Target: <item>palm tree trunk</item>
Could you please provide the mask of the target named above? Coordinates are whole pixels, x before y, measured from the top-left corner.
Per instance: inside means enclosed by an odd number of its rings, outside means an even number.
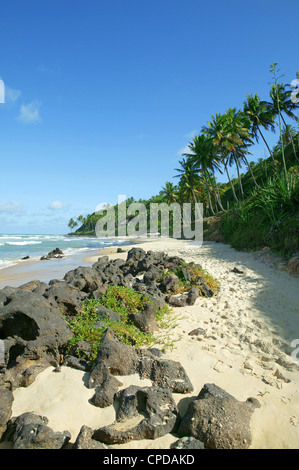
[[[209,180],[211,184],[212,188],[213,186],[215,196],[218,204],[220,208],[220,210],[225,211],[222,204],[219,192],[217,185],[218,184],[214,184],[214,182],[212,178],[211,179],[209,175]],[[214,176],[214,171],[213,174]]]
[[[292,135],[287,126],[282,114],[281,113],[281,117],[285,126],[288,131],[289,136],[291,140],[292,145],[294,154],[296,160],[299,161],[299,158],[297,156],[295,147]]]
[[[257,183],[251,167],[246,157],[244,156],[243,158],[249,170],[251,175],[256,187],[259,188],[259,185]]]
[[[265,144],[266,145],[270,155],[272,159],[274,164],[275,164],[275,160],[271,151],[268,144],[265,139],[259,127],[257,125],[257,127],[262,138]]]
[[[236,165],[238,175],[238,179],[241,193],[242,197],[243,200],[244,198],[244,193],[242,184],[239,170],[239,166],[238,162],[236,158],[234,158]]]
[[[240,202],[239,201],[236,195],[232,182],[230,178],[230,177],[227,167],[227,163],[224,164],[224,165],[229,181],[233,194],[234,198],[236,202]]]
[[[213,209],[211,200],[210,193],[207,181],[205,178],[205,185],[207,190],[209,205],[210,210],[212,214],[212,215],[216,216],[215,215],[214,209]]]
[[[200,211],[199,213],[198,208],[197,206],[198,202],[195,195],[193,188],[191,188],[192,195],[194,200],[195,208],[195,212],[198,219],[199,221],[201,217]]]

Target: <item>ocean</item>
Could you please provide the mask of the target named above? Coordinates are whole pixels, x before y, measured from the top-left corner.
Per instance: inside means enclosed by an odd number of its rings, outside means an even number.
[[[42,256],[47,254],[56,248],[60,248],[64,255],[68,256],[81,253],[85,251],[100,250],[109,246],[122,246],[129,242],[121,239],[102,239],[95,237],[82,237],[58,235],[44,234],[39,235],[35,234],[0,234],[0,269],[17,264],[25,257],[29,256],[31,260],[39,260]]]

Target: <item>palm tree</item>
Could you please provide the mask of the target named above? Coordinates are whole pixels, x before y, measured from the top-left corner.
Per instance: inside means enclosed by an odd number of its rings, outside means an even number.
[[[78,223],[71,218],[68,224],[68,227],[72,229],[78,225]]]
[[[81,215],[77,217],[77,221],[82,224],[85,222],[85,219],[83,215]]]
[[[291,101],[291,92],[285,89],[285,85],[282,83],[275,83],[277,84],[272,84],[270,92],[271,101],[268,106],[271,106],[273,114],[280,116],[287,131],[289,135],[289,138],[292,144],[294,155],[297,161],[299,161],[299,159],[297,156],[292,134],[289,130],[289,126],[287,126],[284,118],[283,113],[287,116],[292,119],[297,120],[297,116],[292,111],[297,107],[296,103]]]
[[[281,119],[282,115],[282,102],[284,98],[281,94],[280,85],[278,82],[277,71],[277,61],[270,65],[270,72],[273,72],[274,78],[274,83],[271,87],[270,96],[272,100],[273,112],[277,113],[279,120],[279,125],[281,144],[281,151],[283,164],[285,181],[287,189],[289,195],[289,183],[286,164],[282,133]]]
[[[219,114],[219,113],[212,117],[212,121],[208,122],[208,126],[204,126],[203,130],[211,139],[215,148],[215,152],[221,157],[232,191],[235,201],[238,202],[237,196],[229,174],[228,167],[234,162],[237,155],[244,153],[248,145],[252,143],[248,127],[244,124],[244,117],[242,112],[238,111],[234,108],[230,108],[225,114]]]
[[[275,163],[274,157],[266,140],[261,130],[261,126],[266,130],[270,130],[275,133],[274,118],[274,114],[269,103],[260,100],[259,96],[256,93],[254,96],[251,94],[247,94],[247,99],[244,103],[243,110],[244,115],[249,118],[251,124],[249,129],[258,144],[259,140],[259,136],[261,136],[265,144],[274,163]]]
[[[202,172],[205,182],[206,188],[209,195],[210,191],[209,187],[212,187],[212,191],[218,204],[220,209],[224,211],[224,209],[222,205],[218,187],[215,183],[215,171],[222,173],[220,168],[219,157],[216,153],[211,139],[202,133],[198,136],[195,136],[192,141],[188,146],[191,152],[192,153],[185,153],[184,156],[188,157],[193,164]],[[212,173],[213,177],[210,176],[209,169]]]
[[[170,182],[166,182],[164,187],[162,187],[162,189],[161,193],[163,194],[167,204],[169,205],[170,204],[177,201],[178,199],[177,186],[174,185]]]
[[[189,199],[192,198],[195,204],[196,208],[198,201],[196,196],[202,192],[202,180],[198,173],[198,168],[194,164],[194,163],[187,159],[183,159],[179,161],[181,168],[177,168],[174,170],[179,172],[179,174],[173,177],[180,177],[179,187],[181,193],[188,197]]]

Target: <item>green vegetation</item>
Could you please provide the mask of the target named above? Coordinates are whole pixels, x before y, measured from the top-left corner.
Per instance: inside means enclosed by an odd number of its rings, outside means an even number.
[[[203,214],[206,219],[216,216],[213,227],[213,237],[218,232],[218,238],[227,242],[237,249],[250,250],[258,249],[266,245],[279,254],[288,257],[299,250],[299,225],[298,218],[299,196],[299,130],[285,122],[285,118],[297,121],[295,112],[298,108],[298,85],[290,86],[279,82],[277,63],[273,63],[270,70],[273,75],[273,83],[269,89],[269,100],[263,100],[256,94],[249,93],[240,109],[230,108],[223,113],[215,113],[188,145],[189,151],[182,156],[174,177],[179,178],[177,185],[167,181],[159,193],[148,200],[136,201],[143,203],[149,213],[151,203],[191,203],[193,210],[193,221],[199,216],[195,211],[195,203],[199,202],[203,204]],[[82,223],[75,233],[77,235],[94,235],[96,222],[106,214],[101,215],[93,213],[78,221]],[[256,162],[249,161],[251,148],[260,138],[265,145],[269,156]],[[276,145],[271,150],[263,131],[274,131],[278,130],[279,138]],[[216,178],[216,172],[227,175],[227,183],[219,183]],[[114,206],[116,228],[118,221],[118,205]],[[130,198],[124,203],[128,208],[135,199]],[[125,219],[127,223],[138,214],[132,214]],[[211,227],[203,232],[208,238],[211,233]],[[231,172],[233,167],[238,176],[232,179]],[[77,222],[71,218],[70,225],[73,229]],[[246,169],[245,173],[241,172],[243,165]],[[158,231],[162,228],[159,220]],[[170,219],[170,236],[172,235]]]
[[[219,284],[217,280],[211,276],[208,272],[198,265],[193,265],[184,263],[175,270],[167,270],[161,277],[160,281],[166,276],[171,273],[175,274],[179,278],[179,283],[178,287],[174,290],[173,294],[177,294],[189,291],[192,287],[198,287],[199,289],[200,295],[204,295],[201,291],[201,287],[203,284],[209,287],[216,294],[219,290]],[[185,275],[187,270],[187,276]]]
[[[104,331],[109,327],[115,332],[120,341],[137,347],[148,346],[148,347],[154,343],[158,343],[162,344],[163,348],[172,347],[172,342],[170,337],[161,337],[152,333],[145,333],[140,331],[129,318],[130,314],[142,312],[146,304],[150,302],[150,298],[131,289],[120,286],[110,286],[101,300],[90,299],[82,304],[82,308],[79,314],[73,317],[65,317],[73,336],[68,345],[68,352],[73,353],[75,348],[75,355],[91,362],[95,360],[98,348],[102,340]],[[156,321],[161,328],[166,328],[170,329],[175,327],[173,312],[167,305],[160,309],[156,308]],[[99,320],[97,313],[97,307],[101,305],[107,307],[120,315],[122,321],[110,321],[107,316],[105,320]],[[82,351],[76,346],[79,341],[85,341],[91,344],[91,350],[87,353]],[[101,322],[100,326],[96,326],[99,321]]]

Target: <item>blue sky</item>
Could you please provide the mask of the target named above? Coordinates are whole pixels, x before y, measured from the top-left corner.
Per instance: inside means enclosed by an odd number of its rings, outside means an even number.
[[[1,48],[0,77],[6,86],[6,103],[0,105],[0,148],[1,170],[0,203],[0,233],[66,233],[69,218],[93,212],[98,204],[105,202],[116,203],[119,194],[141,198],[147,198],[158,193],[166,181],[177,181],[173,177],[183,150],[196,132],[217,112],[223,112],[230,107],[241,107],[248,93],[258,93],[262,99],[267,99],[271,75],[269,71],[270,64],[277,61],[286,83],[294,79],[299,68],[298,39],[299,1],[286,3],[279,0],[233,0],[209,2],[186,0],[1,0],[0,31]],[[252,150],[253,160],[267,155],[265,147],[261,144]],[[274,145],[279,136],[268,134],[269,142]]]

